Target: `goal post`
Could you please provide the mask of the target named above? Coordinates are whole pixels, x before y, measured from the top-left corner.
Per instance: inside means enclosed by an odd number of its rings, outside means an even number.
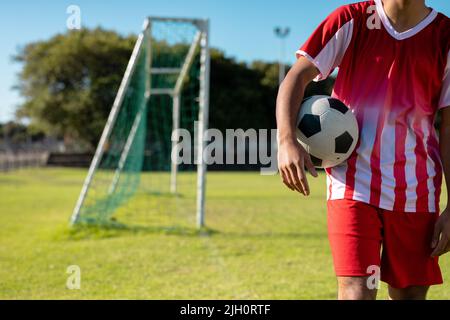
[[[71,217],[71,225],[82,223],[103,225],[113,221],[135,225],[135,221],[129,219],[129,213],[135,216],[141,211],[138,221],[153,220],[144,216],[166,211],[168,215],[174,212],[173,202],[180,202],[179,209],[184,211],[180,216],[190,215],[195,218],[197,227],[201,228],[205,225],[206,165],[203,156],[205,146],[204,137],[208,122],[209,104],[209,78],[210,63],[209,40],[209,21],[198,19],[150,17],[144,23],[143,30],[138,37],[123,78]],[[177,147],[178,141],[172,139],[172,133],[179,129],[184,129],[193,134],[197,132],[196,145],[191,145],[196,152],[198,158],[190,164],[177,165],[171,158],[172,150]],[[180,189],[179,172],[189,172],[181,180],[185,188]],[[187,200],[195,197],[195,202],[187,204]],[[120,219],[116,219],[116,212],[121,212]],[[141,203],[148,203],[152,205],[147,207]],[[129,210],[122,209],[132,206]]]
[[[201,39],[201,59],[200,86],[200,97],[199,120],[199,134],[198,139],[199,147],[197,163],[198,163],[197,186],[197,226],[200,228],[205,225],[205,220],[206,174],[207,167],[203,156],[205,147],[206,147],[205,134],[208,125],[209,117],[209,102],[210,68],[209,39],[209,21],[203,21]]]

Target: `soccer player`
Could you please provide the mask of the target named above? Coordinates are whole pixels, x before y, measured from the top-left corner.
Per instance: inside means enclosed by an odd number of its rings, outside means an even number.
[[[296,121],[306,85],[312,80],[319,81],[327,78],[334,69],[340,67],[332,95],[345,103],[355,115],[359,125],[360,139],[351,157],[342,165],[326,170],[327,178],[328,234],[338,282],[338,299],[375,299],[377,290],[370,285],[372,277],[381,269],[381,280],[389,285],[390,299],[425,299],[429,286],[443,283],[437,257],[450,250],[450,205],[439,215],[439,202],[443,172],[450,191],[450,29],[449,18],[426,6],[425,0],[372,0],[344,6],[337,9],[321,24],[297,53],[298,60],[288,73],[280,88],[277,103],[277,121],[279,132],[279,167],[284,185],[308,197],[310,191],[304,168],[317,177],[309,156],[296,139]],[[435,117],[440,109],[442,117],[439,140],[434,128]]]

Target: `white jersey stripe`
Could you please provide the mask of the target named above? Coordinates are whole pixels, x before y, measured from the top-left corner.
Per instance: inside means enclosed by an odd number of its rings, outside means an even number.
[[[447,64],[444,73],[443,83],[442,90],[439,103],[439,108],[442,108],[450,106],[450,50],[448,53],[447,60]]]
[[[395,200],[392,195],[395,193],[396,180],[394,174],[394,167],[392,164],[396,162],[395,155],[396,143],[401,143],[401,141],[396,141],[396,134],[395,119],[391,119],[387,118],[381,134],[380,151],[380,162],[381,180],[380,203],[380,207],[386,208],[389,210],[393,209]],[[387,117],[393,117],[393,114],[387,114]]]
[[[416,172],[416,165],[417,161],[415,152],[417,143],[417,138],[413,130],[414,125],[412,117],[408,117],[408,128],[405,145],[405,155],[406,159],[405,170],[405,175],[406,183],[408,187],[406,190],[406,196],[405,211],[410,212],[415,212],[416,210],[417,191],[416,191],[418,183]]]
[[[437,208],[436,207],[435,202],[436,198],[436,189],[433,180],[436,174],[435,166],[437,166],[428,154],[426,165],[427,167],[428,181],[427,179],[428,191],[428,208],[430,212],[435,212]],[[430,134],[429,125],[426,119],[423,119],[421,122],[424,135],[424,141],[428,141]]]
[[[358,157],[357,155],[353,200],[363,201],[368,203],[370,200],[370,187],[372,175],[371,168],[371,151],[374,145],[377,127],[377,122],[373,120],[378,118],[380,112],[378,108],[368,107],[364,112],[362,129],[360,133],[360,144],[357,150]]]
[[[330,190],[331,182],[331,178],[329,174],[326,175],[327,189],[327,200],[331,200],[331,194]]]
[[[307,53],[305,51],[299,50],[296,53],[297,56],[304,56],[316,66],[320,73],[313,81],[320,81],[326,79],[332,72],[335,68],[339,66],[351,41],[353,33],[354,22],[353,19],[344,25],[338,30],[334,36],[324,47],[321,51],[316,57],[312,57]]]
[[[331,186],[331,200],[340,199],[344,198],[345,190],[346,177],[347,167],[347,163],[345,163],[341,165],[336,167],[331,168],[331,174],[330,178]]]

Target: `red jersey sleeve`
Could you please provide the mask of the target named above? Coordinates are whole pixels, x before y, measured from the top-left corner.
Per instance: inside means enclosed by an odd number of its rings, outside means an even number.
[[[316,66],[320,72],[315,81],[325,80],[341,62],[347,49],[350,44],[352,38],[354,25],[354,18],[351,6],[342,6],[336,10],[323,21],[310,37],[296,53],[297,58],[304,56]]]

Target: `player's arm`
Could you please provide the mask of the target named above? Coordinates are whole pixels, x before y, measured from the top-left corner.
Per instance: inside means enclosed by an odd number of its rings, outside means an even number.
[[[304,57],[300,57],[288,73],[281,85],[278,94],[276,111],[278,134],[279,147],[278,152],[278,165],[283,182],[287,187],[304,195],[309,195],[310,192],[304,168],[305,166],[312,175],[317,177],[317,174],[308,154],[296,139],[296,126],[297,118],[306,87],[319,73],[314,64]]]
[[[442,110],[442,122],[440,130],[440,153],[443,166],[444,175],[447,187],[447,199],[450,200],[450,107],[447,107]],[[435,228],[432,245],[434,249],[432,256],[439,256],[449,251],[450,251],[450,207],[447,205],[446,209],[442,213],[437,222]]]

